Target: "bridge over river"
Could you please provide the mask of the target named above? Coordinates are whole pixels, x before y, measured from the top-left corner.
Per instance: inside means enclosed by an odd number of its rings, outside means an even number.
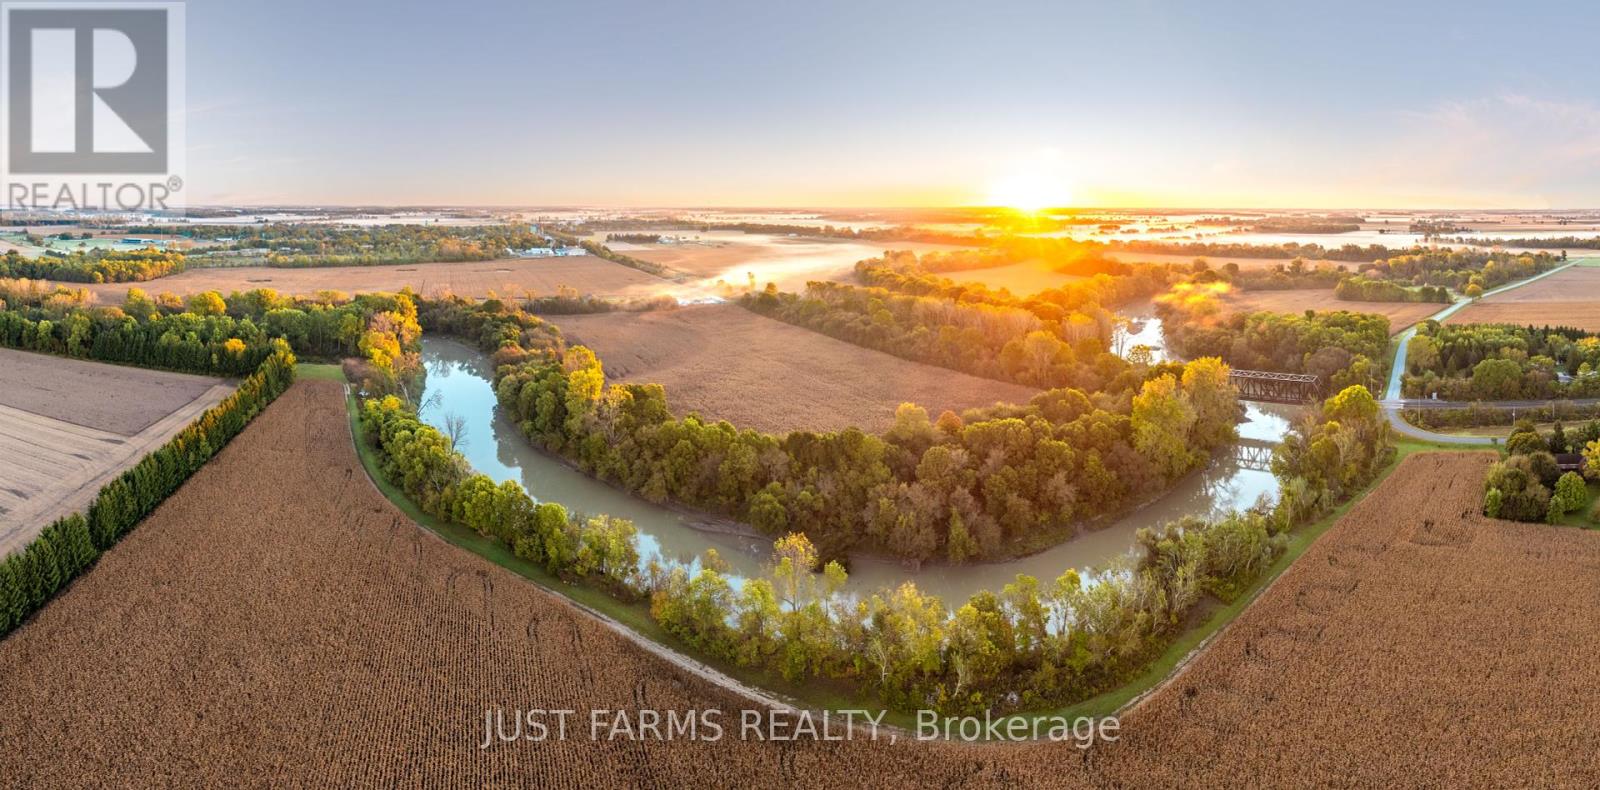
[[[1291,404],[1311,403],[1318,399],[1320,379],[1316,375],[1233,369],[1229,375],[1229,382],[1238,389],[1240,399],[1250,401]]]

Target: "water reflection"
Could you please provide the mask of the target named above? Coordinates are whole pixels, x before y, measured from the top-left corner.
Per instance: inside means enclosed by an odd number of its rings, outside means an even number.
[[[1119,322],[1113,333],[1111,350],[1117,355],[1127,357],[1136,348],[1142,346],[1150,350],[1150,363],[1168,362],[1174,358],[1169,352],[1164,334],[1163,321],[1155,315],[1154,303],[1149,299],[1126,306],[1119,314]]]
[[[424,337],[421,351],[428,372],[421,418],[442,430],[449,415],[461,418],[461,450],[474,469],[499,482],[515,479],[537,499],[558,502],[577,513],[606,514],[631,519],[639,529],[641,561],[654,557],[693,564],[706,548],[716,548],[737,578],[760,573],[771,543],[765,537],[730,534],[693,516],[650,503],[597,480],[536,449],[500,413],[492,387],[492,371],[486,355],[453,340]],[[1051,580],[1069,568],[1103,567],[1129,554],[1136,530],[1188,515],[1215,516],[1277,496],[1276,480],[1265,470],[1241,460],[1236,452],[1224,451],[1211,465],[1183,480],[1161,497],[1135,512],[1036,555],[1011,562],[962,566],[929,565],[915,571],[898,562],[858,557],[852,564],[849,591],[864,592],[909,581],[949,602],[963,601],[981,589],[997,590],[1020,572]],[[1239,431],[1242,439],[1274,443],[1279,442],[1300,410],[1296,407],[1248,403]]]

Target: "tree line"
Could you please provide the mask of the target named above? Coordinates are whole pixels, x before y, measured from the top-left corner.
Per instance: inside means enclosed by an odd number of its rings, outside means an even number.
[[[1555,400],[1543,405],[1513,409],[1500,408],[1477,401],[1461,408],[1443,409],[1411,409],[1402,411],[1402,417],[1412,424],[1426,429],[1478,427],[1515,424],[1520,417],[1540,422],[1571,420],[1585,421],[1600,418],[1600,404],[1579,405],[1563,400]]]
[[[257,350],[262,361],[233,393],[99,491],[85,513],[69,515],[47,526],[30,544],[0,561],[0,637],[17,627],[90,566],[220,450],[256,416],[294,382],[296,359],[283,340],[274,340]]]
[[[13,250],[0,257],[0,278],[30,278],[82,283],[107,283],[146,281],[185,271],[186,259],[182,253],[147,248],[142,250],[102,250],[28,258]]]
[[[135,287],[121,306],[92,307],[72,300],[71,292],[6,287],[0,282],[0,345],[38,352],[207,375],[240,376],[256,370],[271,353],[270,340],[283,339],[297,354],[322,359],[362,357],[384,383],[392,384],[420,370],[415,347],[421,332],[412,298],[406,294],[363,294],[350,300],[336,294],[325,299],[281,296],[268,288],[234,293],[225,298],[215,292],[203,292],[182,300],[167,295],[153,299]]]
[[[1486,247],[1503,247],[1562,250],[1567,249],[1600,249],[1600,237],[1588,236],[1536,237],[1503,238],[1478,236],[1460,236],[1452,240],[1454,243],[1469,244]]]
[[[504,257],[508,251],[551,246],[551,241],[527,225],[486,225],[394,224],[374,226],[357,226],[328,223],[275,223],[260,225],[187,225],[175,227],[129,228],[133,231],[176,233],[188,239],[212,242],[203,249],[191,253],[194,266],[210,265],[243,255],[272,267],[295,268],[493,260]]]
[[[536,503],[514,481],[498,485],[471,471],[443,434],[416,419],[399,400],[367,401],[362,410],[366,437],[379,450],[385,475],[436,516],[474,528],[512,548],[517,555],[569,580],[589,582],[626,601],[646,599],[652,620],[698,654],[800,683],[824,680],[901,709],[932,708],[948,713],[1015,710],[1073,703],[1128,682],[1182,633],[1187,614],[1206,600],[1230,602],[1247,592],[1284,552],[1287,531],[1320,517],[1374,478],[1393,459],[1387,426],[1369,392],[1353,386],[1327,401],[1316,415],[1295,428],[1272,461],[1285,491],[1278,504],[1208,522],[1192,518],[1138,534],[1136,559],[1126,566],[1086,577],[1071,569],[1052,581],[1021,575],[998,592],[980,592],[953,609],[909,583],[859,596],[840,595],[849,574],[801,533],[781,532],[765,573],[735,586],[713,551],[693,565],[653,560],[640,569],[633,525],[604,517],[577,519],[554,503]],[[591,395],[599,385],[579,354],[578,365]],[[539,393],[534,400],[557,410],[555,394]],[[632,392],[614,389],[603,399],[623,402]]]
[[[1277,245],[1268,245],[1243,242],[1184,242],[1127,240],[1110,242],[1107,247],[1113,251],[1214,258],[1287,259],[1327,260],[1360,263],[1382,259],[1404,251],[1376,244],[1363,246],[1349,243],[1338,247],[1325,247],[1319,244],[1291,242]]]
[[[1303,256],[1265,268],[1242,269],[1232,261],[1215,270],[1201,258],[1194,263],[1199,282],[1222,280],[1245,290],[1279,290],[1335,288],[1337,298],[1361,301],[1409,301],[1450,302],[1449,290],[1454,289],[1474,298],[1488,289],[1558,267],[1562,259],[1548,254],[1517,254],[1471,250],[1417,248],[1402,254],[1390,254],[1358,263],[1353,276],[1348,265],[1323,261],[1311,266]]]
[[[1113,381],[1131,369],[1125,361],[1106,352],[1114,319],[1109,312],[1075,313],[1064,322],[1045,322],[1033,313],[1018,307],[895,293],[885,288],[865,288],[824,281],[809,283],[804,294],[779,293],[775,289],[742,297],[740,303],[752,311],[858,345],[915,361],[989,378],[1043,388],[1072,386],[1089,391],[1126,387],[1137,382],[1137,375],[1114,386]]]
[[[1441,286],[1431,286],[1407,287],[1391,281],[1363,276],[1341,278],[1334,290],[1335,298],[1348,301],[1387,302],[1423,302],[1447,304],[1453,301],[1448,289]]]
[[[659,277],[671,279],[679,275],[679,273],[663,265],[618,252],[600,243],[592,241],[581,241],[581,247],[591,255]]]
[[[1416,285],[1456,290],[1474,299],[1488,289],[1548,271],[1560,265],[1563,259],[1546,253],[1529,254],[1494,251],[1417,248],[1405,254],[1386,256],[1358,269],[1366,277]]]
[[[1401,382],[1405,396],[1465,401],[1592,397],[1600,396],[1600,337],[1571,327],[1540,327],[1494,324],[1442,325],[1432,320],[1422,323],[1407,345],[1407,370]]]

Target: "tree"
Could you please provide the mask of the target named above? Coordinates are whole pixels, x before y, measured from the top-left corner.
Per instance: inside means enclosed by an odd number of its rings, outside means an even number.
[[[809,601],[815,589],[810,577],[818,564],[818,555],[815,548],[803,533],[788,533],[774,542],[770,575],[773,579],[780,604],[786,608],[793,609]]]
[[[467,422],[465,417],[453,411],[447,411],[440,416],[444,426],[443,431],[449,440],[452,446],[459,450],[464,447],[467,437]]]
[[[1600,480],[1600,440],[1595,440],[1587,443],[1583,449],[1584,465],[1585,474],[1592,480]]]
[[[1410,368],[1415,371],[1423,371],[1432,370],[1438,367],[1440,363],[1440,357],[1437,346],[1431,337],[1421,334],[1416,334],[1407,342],[1407,357]]]
[[[968,531],[959,512],[952,512],[948,528],[947,545],[947,557],[951,563],[961,563],[978,554],[978,546]]]
[[[1506,443],[1507,452],[1512,455],[1526,455],[1550,449],[1545,440],[1530,423],[1519,422],[1507,438]]]
[[[1229,383],[1230,368],[1217,357],[1205,357],[1188,362],[1184,368],[1181,381],[1183,392],[1193,407],[1195,418],[1192,434],[1193,443],[1198,447],[1207,449],[1219,446],[1237,437],[1236,425],[1239,411],[1237,389]]]
[[[1375,423],[1379,415],[1379,407],[1371,392],[1362,386],[1353,385],[1344,389],[1325,402],[1324,411],[1329,419],[1344,422],[1358,421],[1364,423]]]
[[[1551,436],[1549,440],[1549,447],[1552,453],[1563,454],[1569,452],[1570,447],[1568,438],[1563,425],[1558,419],[1554,424]]]
[[[1135,448],[1169,479],[1178,476],[1193,466],[1196,456],[1189,446],[1190,430],[1196,420],[1194,410],[1178,390],[1178,383],[1172,375],[1167,374],[1146,382],[1133,400],[1131,418]]]
[[[189,296],[188,303],[188,311],[200,315],[220,316],[226,313],[227,306],[222,296],[215,291],[206,291]]]
[[[1516,398],[1520,393],[1522,378],[1521,366],[1515,360],[1505,359],[1485,359],[1474,366],[1471,378],[1473,390],[1482,397],[1489,399],[1506,400]]]
[[[1568,513],[1581,509],[1587,501],[1588,495],[1587,487],[1582,477],[1574,472],[1568,472],[1560,476],[1549,504],[1548,519],[1552,524]]]

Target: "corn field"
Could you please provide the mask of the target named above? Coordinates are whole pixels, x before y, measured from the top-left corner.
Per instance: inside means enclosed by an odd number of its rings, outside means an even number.
[[[740,739],[733,725],[721,741],[589,739],[587,710],[723,710],[733,722],[754,703],[659,659],[552,593],[438,539],[410,522],[371,485],[355,456],[339,384],[306,380],[296,385],[73,586],[0,644],[0,775],[8,786],[79,787],[86,785],[688,787],[775,786],[1271,786],[1288,784],[1593,785],[1600,780],[1593,724],[1599,714],[1592,662],[1600,652],[1600,533],[1490,521],[1476,513],[1487,456],[1461,453],[1416,456],[1334,527],[1175,679],[1122,719],[1122,740],[1083,751],[1062,743],[968,745],[877,741],[771,743]],[[566,741],[495,743],[483,749],[485,709],[578,710]]]

